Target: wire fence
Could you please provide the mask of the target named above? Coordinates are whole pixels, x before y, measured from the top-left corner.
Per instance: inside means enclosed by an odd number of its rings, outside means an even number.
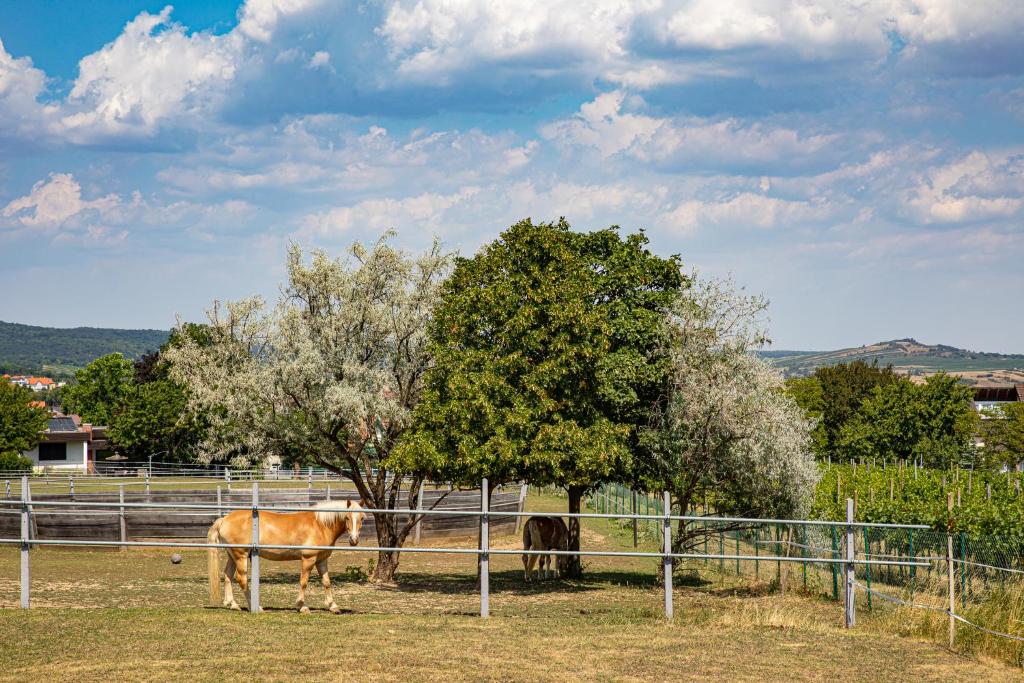
[[[673,524],[681,522],[715,524],[725,521],[760,525],[797,523],[824,528],[845,527],[848,537],[854,528],[874,526],[848,521],[844,523],[816,521],[772,520],[736,520],[678,515],[672,515],[668,492],[663,494],[659,511],[648,513],[601,512],[566,514],[560,516],[579,519],[625,519],[631,523],[661,526],[661,551],[569,550],[560,549],[540,550],[494,549],[490,547],[490,521],[497,517],[527,517],[550,514],[524,511],[492,511],[483,492],[489,490],[485,478],[481,483],[480,510],[392,509],[362,508],[367,514],[418,516],[418,520],[430,515],[467,516],[478,518],[480,527],[478,548],[284,545],[261,543],[259,517],[260,511],[297,512],[316,510],[308,505],[262,505],[259,498],[259,481],[251,484],[252,541],[246,544],[139,541],[102,541],[87,539],[39,539],[33,537],[31,519],[37,508],[63,508],[187,510],[220,510],[219,506],[205,503],[35,500],[31,499],[31,485],[26,477],[21,481],[21,500],[0,500],[0,506],[19,509],[22,531],[18,538],[0,538],[0,544],[19,545],[21,555],[21,607],[30,607],[30,552],[34,545],[69,546],[239,548],[247,550],[250,564],[250,611],[260,612],[259,581],[259,559],[261,550],[408,552],[475,555],[479,557],[480,577],[480,617],[489,617],[489,556],[494,555],[523,555],[592,557],[597,556],[659,558],[666,618],[673,618],[672,583],[673,565],[676,560],[717,559],[721,562],[764,562],[842,565],[850,576],[857,565],[927,566],[910,560],[856,558],[850,554],[844,557],[807,557],[799,559],[788,554],[759,556],[755,542],[753,555],[738,545],[736,551],[707,556],[700,553],[674,551],[672,546]],[[849,580],[846,584],[847,612],[854,607],[853,584]]]
[[[860,591],[857,600],[869,613],[894,606],[938,612],[957,623],[967,625],[990,636],[1024,643],[1024,548],[1018,540],[997,536],[973,538],[964,533],[949,534],[921,526],[865,525],[857,527],[852,535],[853,556],[873,561],[853,566],[853,580]],[[842,601],[845,569],[839,564],[820,563],[812,559],[839,559],[845,557],[849,530],[806,521],[779,523],[768,520],[744,529],[723,530],[725,519],[706,514],[694,519],[690,531],[703,557],[697,560],[724,575],[729,573]],[[588,498],[589,508],[602,512],[663,512],[659,498],[612,483],[596,488]],[[659,529],[647,520],[628,519],[619,525],[628,533],[632,529],[634,543],[659,537]],[[767,555],[791,557],[798,571],[787,573],[785,565]],[[726,559],[726,553],[753,555],[753,560]],[[951,647],[957,635],[951,627],[949,637]],[[1002,629],[989,628],[997,623]]]

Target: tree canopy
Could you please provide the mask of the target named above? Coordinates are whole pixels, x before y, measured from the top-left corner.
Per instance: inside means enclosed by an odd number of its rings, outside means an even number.
[[[716,514],[746,517],[783,517],[801,514],[809,510],[818,476],[809,440],[810,423],[790,396],[785,393],[781,376],[770,364],[751,353],[766,341],[760,318],[767,305],[761,297],[743,295],[729,282],[692,277],[693,287],[676,298],[666,324],[669,332],[666,336],[671,362],[670,389],[641,435],[651,457],[637,460],[638,474],[649,490],[669,490],[674,505],[684,512],[706,501]],[[677,550],[692,548],[710,528],[681,523],[673,541]],[[714,527],[714,533],[728,527]]]
[[[578,511],[582,492],[601,481],[628,479],[638,429],[665,386],[668,366],[662,343],[664,309],[684,284],[677,257],[661,258],[647,251],[644,233],[621,236],[617,227],[586,233],[573,232],[565,221],[539,224],[526,220],[516,223],[471,258],[458,258],[453,274],[444,285],[430,330],[430,348],[434,363],[426,378],[423,399],[415,414],[415,425],[392,458],[401,469],[424,469],[441,478],[472,484],[487,475],[492,484],[520,480],[566,487],[570,493],[570,511]],[[578,547],[578,535],[574,535],[571,546]]]
[[[843,427],[838,444],[838,455],[847,458],[879,458],[916,459],[927,467],[953,467],[970,460],[972,455],[972,439],[978,418],[972,404],[973,394],[971,388],[959,382],[958,378],[942,373],[927,377],[923,384],[916,384],[904,378],[875,387],[852,419]]]
[[[64,388],[62,399],[65,412],[77,414],[86,422],[96,425],[110,425],[128,390],[134,373],[132,362],[119,353],[113,353],[93,360],[83,369],[76,372],[76,382]]]
[[[32,391],[0,379],[0,469],[20,469],[31,465],[31,461],[22,457],[22,453],[30,450],[38,444],[43,430],[47,429],[48,417],[47,409],[31,405],[35,398]]]
[[[407,486],[409,507],[416,507],[422,475],[397,476],[386,466],[394,445],[406,429],[421,395],[423,376],[429,364],[426,327],[452,259],[437,246],[414,258],[388,245],[386,237],[369,248],[354,244],[347,259],[334,259],[315,251],[308,265],[297,246],[288,249],[288,279],[277,306],[268,312],[259,297],[213,307],[209,312],[209,344],[200,344],[187,336],[166,352],[173,379],[188,387],[191,407],[212,423],[201,449],[205,458],[233,457],[236,462],[257,462],[272,454],[298,458],[350,477],[368,507],[396,509],[403,486]],[[400,548],[416,520],[376,513],[375,524],[380,546]],[[373,577],[377,581],[391,581],[398,564],[398,553],[381,551]]]

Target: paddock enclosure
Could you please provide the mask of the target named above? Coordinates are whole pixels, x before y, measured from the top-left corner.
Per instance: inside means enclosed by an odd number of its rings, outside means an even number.
[[[36,494],[33,488],[33,538],[44,540],[56,539],[110,541],[156,539],[198,540],[206,538],[207,531],[214,520],[230,510],[251,508],[251,489],[236,484],[230,491],[226,486],[203,489],[159,490],[150,492],[126,491],[121,499],[119,492],[83,492],[80,482],[76,494]],[[336,484],[329,488],[322,485],[317,488],[260,488],[260,505],[267,508],[308,506],[324,500],[359,500],[356,492]],[[475,538],[479,527],[478,519],[468,516],[439,514],[424,517],[420,523],[419,537],[425,541],[446,538]],[[428,509],[443,497],[436,509],[455,511],[479,510],[480,491],[424,488],[422,506]],[[516,527],[516,517],[499,514],[519,511],[521,502],[520,492],[518,487],[513,491],[497,491],[492,494],[490,525],[496,534],[513,533]],[[17,537],[20,533],[20,521],[17,508],[0,507],[0,537]],[[219,509],[202,510],[176,509],[148,509],[130,506],[150,503],[173,505],[209,505]],[[368,514],[362,529],[363,538],[375,538],[376,530],[373,516]],[[408,491],[402,491],[398,507],[407,507]],[[45,507],[47,502],[64,503],[62,507]],[[112,506],[101,509],[92,506],[98,502]],[[124,521],[125,537],[120,534],[122,517]],[[4,501],[21,500],[13,496],[0,499]],[[403,522],[409,519],[408,513],[398,516]],[[129,505],[122,509],[118,507],[121,502]],[[84,503],[76,508],[73,503]]]

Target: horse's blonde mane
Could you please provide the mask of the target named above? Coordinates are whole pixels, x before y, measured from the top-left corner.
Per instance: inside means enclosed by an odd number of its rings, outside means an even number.
[[[350,500],[330,500],[318,502],[313,506],[315,517],[321,525],[334,527],[342,523],[345,516],[359,508],[358,504]]]

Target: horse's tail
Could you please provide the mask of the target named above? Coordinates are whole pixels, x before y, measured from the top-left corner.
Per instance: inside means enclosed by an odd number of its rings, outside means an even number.
[[[532,517],[527,519],[526,523],[523,526],[523,550],[530,550],[531,548],[532,533],[531,529],[535,524],[534,518]],[[524,567],[527,566],[529,559],[529,555],[524,554],[522,557]]]
[[[207,549],[208,563],[208,573],[210,596],[211,602],[216,605],[220,602],[219,557],[218,548],[213,547]],[[208,543],[212,544],[220,542],[220,527],[224,518],[222,517],[214,521],[209,530],[207,536]]]

